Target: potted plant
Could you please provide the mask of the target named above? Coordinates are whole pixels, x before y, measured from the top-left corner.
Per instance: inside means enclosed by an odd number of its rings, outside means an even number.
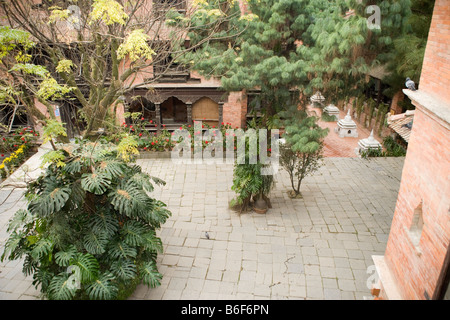
[[[244,161],[238,161],[239,157],[236,160],[233,173],[233,183],[232,190],[236,192],[237,197],[230,202],[230,207],[240,213],[245,212],[251,209],[258,213],[265,213],[271,206],[270,200],[268,196],[274,185],[274,180],[273,175],[267,175],[263,174],[265,168],[266,168],[270,165],[261,163],[259,157],[260,152],[258,142],[257,153],[258,163],[250,163],[249,158],[249,154],[250,144],[254,143],[253,139],[259,139],[256,137],[249,137],[251,138],[242,140],[241,143],[245,143],[245,155],[240,155]]]

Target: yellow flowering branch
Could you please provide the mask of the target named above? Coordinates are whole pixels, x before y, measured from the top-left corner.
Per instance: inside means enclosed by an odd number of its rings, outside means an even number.
[[[91,17],[92,21],[102,20],[106,25],[111,25],[115,23],[119,24],[124,25],[127,19],[128,19],[128,15],[124,11],[124,9],[122,5],[116,1],[112,0],[94,0],[92,7]]]
[[[5,170],[6,173],[6,169],[10,170],[16,165],[19,163],[21,158],[23,157],[26,146],[25,144],[20,145],[17,150],[13,152],[10,156],[4,159],[0,165],[0,170]]]
[[[127,54],[130,60],[134,62],[135,61],[141,58],[145,58],[150,60],[152,59],[152,55],[156,54],[149,46],[147,42],[149,36],[144,33],[144,30],[138,29],[131,32],[125,40],[119,47],[117,51],[117,55],[119,59],[123,59]]]

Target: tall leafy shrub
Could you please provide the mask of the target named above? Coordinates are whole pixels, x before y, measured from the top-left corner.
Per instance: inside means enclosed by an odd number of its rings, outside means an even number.
[[[264,201],[268,208],[271,208],[271,203],[268,196],[274,185],[274,177],[270,174],[263,174],[264,170],[269,168],[270,164],[262,163],[261,158],[261,153],[258,136],[250,136],[248,139],[238,140],[238,144],[245,144],[245,154],[238,154],[234,167],[233,176],[233,184],[231,188],[236,194],[236,198],[230,202],[230,206],[235,210],[241,212],[239,213],[245,212],[252,208],[257,200],[261,199]],[[251,147],[249,146],[253,144],[256,145],[256,163],[250,160]],[[250,123],[250,125],[257,125],[254,123]]]
[[[157,254],[162,251],[162,243],[155,233],[171,214],[164,203],[151,197],[146,193],[153,190],[153,183],[164,184],[161,180],[141,171],[141,167],[132,162],[135,146],[126,138],[118,146],[100,141],[94,142],[83,141],[76,145],[62,148],[52,151],[53,155],[45,157],[49,164],[43,174],[35,181],[29,184],[25,194],[28,201],[27,209],[18,211],[9,222],[8,229],[11,234],[6,244],[2,258],[11,260],[24,258],[23,271],[26,275],[33,275],[33,284],[39,285],[44,296],[49,299],[122,299],[129,295],[137,284],[141,282],[151,287],[159,286],[162,276],[157,269],[156,262]]]
[[[289,194],[292,198],[302,197],[300,192],[301,184],[304,178],[318,170],[321,165],[323,146],[323,140],[328,133],[328,129],[321,128],[317,123],[317,117],[309,116],[305,112],[294,107],[288,109],[288,111],[282,113],[284,120],[286,131],[284,136],[286,143],[280,146],[280,164],[289,174],[292,190]]]

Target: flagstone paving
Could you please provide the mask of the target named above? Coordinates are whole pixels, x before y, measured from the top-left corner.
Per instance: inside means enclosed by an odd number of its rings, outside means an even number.
[[[369,278],[368,268],[373,264],[371,256],[384,253],[398,192],[404,158],[378,158],[367,160],[356,158],[324,158],[324,166],[314,175],[305,179],[302,186],[303,199],[290,199],[286,193],[290,189],[288,175],[283,171],[279,171],[275,188],[271,194],[272,208],[266,214],[250,213],[238,214],[228,208],[228,203],[235,195],[231,190],[233,170],[233,165],[175,165],[168,159],[143,159],[138,161],[145,171],[166,181],[166,186],[155,188],[152,195],[166,203],[173,214],[158,232],[164,245],[164,253],[158,256],[158,267],[163,276],[161,287],[150,289],[141,284],[130,299],[363,299],[371,295],[366,283]],[[39,294],[32,284],[32,278],[21,273],[21,261],[4,261],[0,266],[0,299],[37,299]],[[15,211],[26,205],[22,196],[23,189],[4,187],[0,192],[0,253],[7,238],[6,223]],[[209,234],[210,239],[206,239],[205,232]]]

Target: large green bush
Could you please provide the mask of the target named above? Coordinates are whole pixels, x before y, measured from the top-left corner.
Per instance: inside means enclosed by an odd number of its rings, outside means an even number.
[[[98,141],[94,142],[86,141],[52,151],[46,157],[48,165],[44,173],[35,181],[29,184],[25,194],[28,201],[27,209],[18,211],[9,222],[8,229],[11,233],[2,256],[2,261],[6,258],[10,260],[24,258],[23,271],[26,275],[32,274],[35,286],[39,285],[46,299],[123,299],[132,293],[136,285],[141,282],[151,287],[159,286],[162,277],[156,266],[157,253],[162,251],[162,243],[155,233],[170,215],[164,203],[150,197],[147,192],[153,191],[153,183],[164,184],[162,180],[150,176],[142,171],[140,167],[132,162],[136,149],[129,136],[118,145]]]

